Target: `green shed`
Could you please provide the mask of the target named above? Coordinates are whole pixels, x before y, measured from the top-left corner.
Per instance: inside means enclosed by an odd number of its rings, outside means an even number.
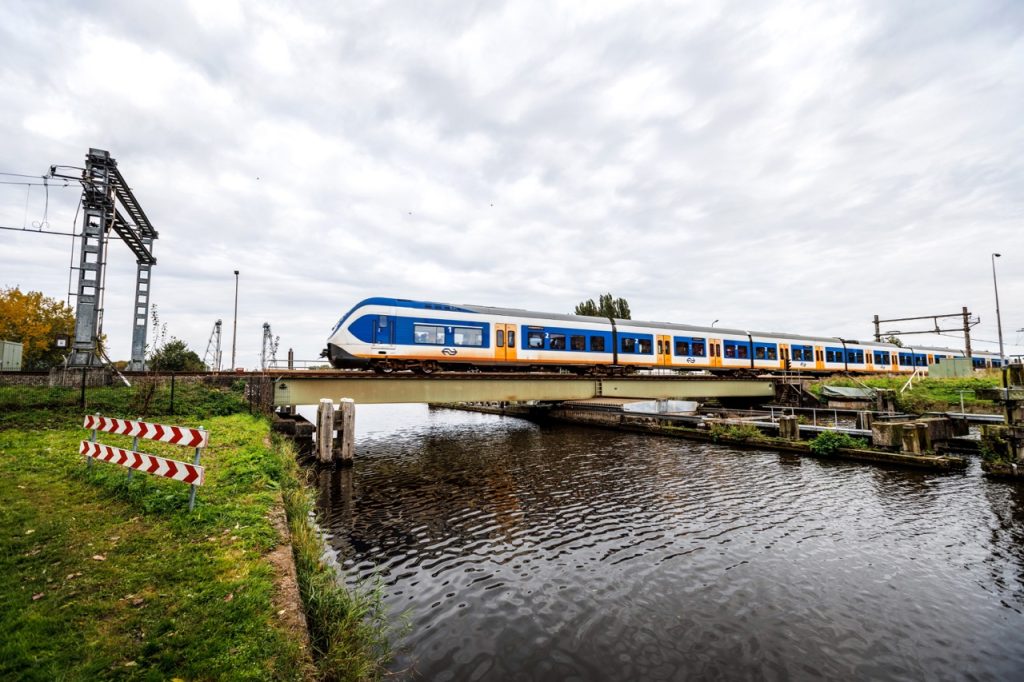
[[[0,341],[0,371],[22,371],[22,358],[23,344],[19,342]]]

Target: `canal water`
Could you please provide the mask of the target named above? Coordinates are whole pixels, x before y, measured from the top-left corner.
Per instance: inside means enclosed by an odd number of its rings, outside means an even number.
[[[322,474],[319,507],[340,562],[352,578],[381,578],[392,618],[410,624],[393,668],[416,680],[923,679],[1024,679],[1024,488],[984,480],[975,461],[967,474],[942,475],[819,460],[569,425],[537,425],[520,419],[408,405],[358,407],[356,464],[352,470]]]

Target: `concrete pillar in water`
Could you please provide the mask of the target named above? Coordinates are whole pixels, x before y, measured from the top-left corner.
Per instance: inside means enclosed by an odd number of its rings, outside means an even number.
[[[334,405],[332,399],[320,399],[317,412],[316,433],[316,456],[319,463],[326,464],[333,464],[334,452]]]
[[[916,423],[916,427],[918,440],[918,445],[921,452],[929,452],[933,450],[929,425],[923,422]]]
[[[339,460],[342,465],[349,465],[353,464],[354,456],[354,436],[355,404],[353,399],[342,398],[339,406],[340,418],[338,421],[338,438],[340,442],[338,446],[338,450]]]
[[[796,416],[779,416],[779,429],[780,437],[787,440],[799,440],[799,423]]]
[[[901,438],[903,452],[911,454],[919,454],[921,450],[920,438],[916,423],[907,423],[902,425]]]

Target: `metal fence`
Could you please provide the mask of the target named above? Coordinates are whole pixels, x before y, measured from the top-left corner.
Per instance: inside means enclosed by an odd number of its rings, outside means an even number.
[[[48,410],[81,414],[99,411],[126,416],[139,416],[190,414],[228,414],[236,412],[267,414],[273,409],[273,381],[269,376],[257,375],[137,374],[129,375],[123,378],[96,370],[82,371],[71,370],[56,376],[21,373],[0,373],[0,412],[14,412],[28,410]]]

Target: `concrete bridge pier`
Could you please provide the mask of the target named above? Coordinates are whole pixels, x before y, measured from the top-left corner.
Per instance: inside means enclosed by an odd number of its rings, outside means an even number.
[[[352,466],[354,459],[354,436],[355,404],[352,399],[342,398],[337,408],[331,399],[325,398],[319,401],[316,424],[316,458],[321,464],[330,465],[338,463],[344,466]]]

